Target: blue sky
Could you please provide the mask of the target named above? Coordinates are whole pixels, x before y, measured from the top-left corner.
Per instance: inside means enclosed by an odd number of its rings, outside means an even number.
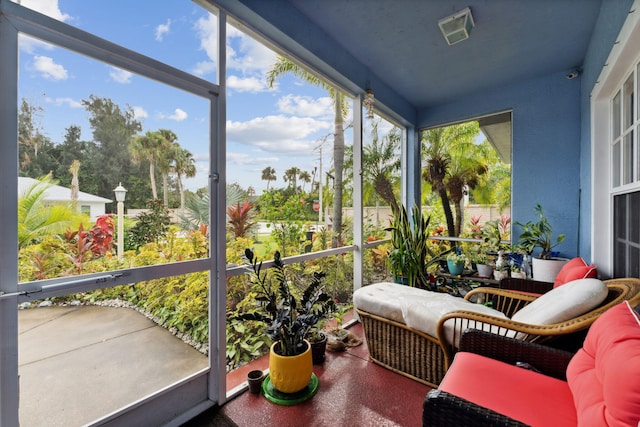
[[[271,186],[285,186],[282,177],[286,169],[295,166],[310,173],[319,163],[317,146],[320,140],[332,131],[332,102],[323,89],[307,85],[289,76],[282,78],[275,89],[267,88],[265,74],[275,60],[275,53],[233,27],[228,27],[227,110],[227,179],[229,183],[237,182],[245,188],[252,185],[259,195],[266,185],[261,179],[261,171],[268,166],[274,167],[278,178]],[[91,139],[88,115],[80,103],[91,95],[110,98],[123,108],[130,106],[143,125],[143,132],[164,128],[173,130],[178,136],[178,142],[192,153],[197,161],[198,176],[187,181],[187,188],[194,190],[206,185],[208,158],[208,101],[66,50],[21,36],[19,95],[44,110],[38,119],[42,131],[55,142],[63,142],[66,126],[75,125],[82,127],[82,139]],[[195,3],[185,0],[114,0],[106,2],[79,0],[22,0],[21,4],[71,25],[205,79],[215,82],[215,18]],[[323,170],[328,170],[331,160],[331,136],[323,149]],[[345,136],[348,145],[352,138],[349,130]]]

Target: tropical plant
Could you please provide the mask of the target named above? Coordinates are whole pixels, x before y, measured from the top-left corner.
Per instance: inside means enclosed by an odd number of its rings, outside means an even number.
[[[398,278],[405,277],[411,287],[421,285],[425,286],[429,283],[428,276],[428,270],[430,266],[438,262],[444,254],[448,253],[451,249],[436,255],[431,252],[428,246],[429,228],[430,217],[424,217],[419,206],[413,206],[411,219],[408,215],[407,210],[402,205],[397,210],[393,208],[393,218],[390,222],[390,226],[386,230],[391,233],[391,243],[393,248],[388,255],[388,261],[392,276]]]
[[[227,208],[227,215],[229,218],[230,229],[236,238],[241,237],[245,237],[247,233],[256,223],[250,221],[252,207],[247,200],[241,205],[239,201],[236,206],[231,206]]]
[[[432,185],[432,190],[438,194],[441,200],[447,224],[448,233],[450,237],[459,236],[462,228],[463,214],[461,204],[465,191],[476,186],[479,181],[479,177],[487,172],[487,168],[484,151],[486,146],[473,143],[479,131],[478,122],[466,123],[426,130],[422,134],[422,143],[423,151],[426,161],[426,166],[423,172],[423,179]],[[455,218],[450,205],[453,205],[456,213]]]
[[[344,101],[342,93],[302,67],[279,55],[275,62],[267,74],[267,81],[270,87],[274,86],[276,79],[285,74],[291,74],[313,85],[320,86],[328,91],[334,102],[334,140],[333,153],[334,175],[333,220],[333,230],[332,247],[338,247],[341,243],[342,225],[343,171],[345,154],[344,131],[344,118],[347,114],[348,106]]]
[[[541,250],[540,259],[550,259],[552,256],[552,249],[564,241],[566,234],[559,234],[554,242],[552,226],[544,214],[542,206],[537,203],[535,210],[538,216],[538,220],[534,222],[530,221],[524,224],[517,222],[516,224],[522,227],[522,232],[519,237],[519,245],[525,250],[527,254],[531,254],[538,246]]]
[[[150,212],[144,212],[138,215],[136,224],[128,231],[125,243],[130,249],[137,249],[144,244],[156,242],[161,238],[165,236],[168,230],[170,222],[169,212],[160,200],[155,199],[149,201],[147,206]]]
[[[195,160],[191,152],[181,147],[176,143],[174,143],[174,157],[172,169],[176,175],[178,188],[180,195],[180,208],[182,211],[185,207],[186,202],[184,186],[183,187],[182,177],[190,178],[195,176],[197,171],[196,172]]]
[[[294,356],[306,351],[305,339],[312,328],[329,313],[333,311],[335,305],[333,299],[325,293],[321,282],[326,275],[321,272],[314,272],[312,281],[304,291],[300,300],[296,298],[279,252],[274,254],[274,268],[268,273],[262,271],[262,264],[251,249],[246,249],[245,254],[248,272],[257,293],[256,300],[258,307],[252,311],[239,314],[236,320],[248,320],[261,322],[266,325],[265,332],[273,341],[279,343],[276,347],[279,353],[284,356]]]
[[[41,178],[19,195],[18,202],[18,244],[19,248],[35,243],[47,236],[63,233],[67,229],[73,229],[82,221],[82,215],[72,209],[68,205],[59,204],[49,205],[45,203],[45,194],[48,189],[56,183],[49,175]]]
[[[158,132],[147,131],[145,135],[133,137],[129,149],[133,162],[139,163],[145,160],[149,162],[149,172],[152,194],[153,199],[158,199],[157,187],[155,175],[155,167],[163,149],[164,140]]]

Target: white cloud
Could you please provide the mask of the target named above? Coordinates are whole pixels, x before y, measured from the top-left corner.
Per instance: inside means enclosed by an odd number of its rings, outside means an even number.
[[[113,67],[111,67],[111,72],[110,70],[109,75],[115,82],[123,84],[127,84],[131,83],[131,81],[133,74],[130,72],[119,68]]]
[[[333,100],[329,97],[315,98],[307,96],[298,96],[289,94],[281,98],[277,101],[277,105],[280,112],[293,115],[317,117],[322,116],[327,116],[331,117],[333,114]]]
[[[68,105],[71,108],[83,108],[82,103],[73,99],[68,97],[63,97],[55,98],[46,97],[45,102],[52,104],[56,106]]]
[[[66,69],[61,65],[54,62],[52,58],[44,56],[34,56],[34,60],[32,64],[34,70],[40,73],[42,77],[48,80],[55,80],[55,81],[68,79],[68,73]]]
[[[228,26],[228,37],[230,46],[237,46],[237,48],[228,47],[228,52],[227,64],[229,68],[239,70],[244,74],[258,72],[261,76],[272,66],[276,58],[276,54],[268,48],[249,36],[232,27]]]
[[[173,114],[169,115],[161,114],[159,116],[160,118],[165,119],[173,120],[179,122],[185,120],[188,116],[188,114],[184,111],[178,108],[176,108]]]
[[[71,19],[71,16],[62,12],[59,7],[58,0],[20,0],[15,3],[19,3],[23,6],[36,11],[43,14],[60,21],[65,22]]]
[[[250,92],[255,93],[264,91],[268,89],[265,80],[255,77],[239,77],[234,75],[230,75],[227,80],[227,86],[231,89],[233,89],[239,92]]]
[[[213,61],[201,61],[203,62],[198,62],[195,66],[192,71],[195,75],[202,76],[212,73],[217,70],[216,69],[216,63]]]
[[[227,152],[227,163],[237,165],[264,165],[277,163],[279,161],[279,157],[256,157],[247,153]]]
[[[169,33],[170,31],[171,21],[169,18],[166,23],[167,24],[160,24],[156,27],[155,32],[155,40],[158,41],[162,41],[165,35]]]
[[[208,58],[213,61],[216,61],[217,19],[213,14],[208,14],[207,16],[197,20],[195,26],[196,33],[200,41],[200,48],[205,51]]]
[[[241,32],[230,25],[227,26],[228,43],[227,48],[227,65],[230,70],[239,70],[242,77],[237,77],[239,82],[245,79],[260,81],[264,80],[264,73],[272,66],[276,57],[275,53],[249,36]],[[217,39],[217,22],[215,16],[207,15],[196,22],[195,27],[196,33],[200,41],[200,48],[204,50],[209,60],[198,62],[194,70],[194,74],[203,75],[213,72],[215,68]],[[266,86],[263,82],[258,87],[253,81],[251,85],[253,92],[260,86],[261,90],[266,90]],[[240,89],[246,87],[239,84]]]
[[[331,129],[331,123],[310,118],[280,116],[269,116],[256,118],[245,122],[227,121],[227,136],[228,140],[251,146],[255,146],[265,151],[287,154],[306,155],[310,154],[315,147],[316,141],[304,139],[310,135],[319,131]]]
[[[148,117],[148,113],[143,107],[137,106],[133,106],[132,108],[134,115],[135,119],[139,119],[138,120],[147,118]]]

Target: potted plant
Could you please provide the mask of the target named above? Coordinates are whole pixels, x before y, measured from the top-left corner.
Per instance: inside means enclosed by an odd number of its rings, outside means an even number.
[[[303,389],[309,384],[313,371],[310,345],[306,338],[310,330],[329,313],[334,310],[334,300],[325,293],[321,282],[325,275],[321,272],[314,272],[312,280],[298,300],[295,289],[291,288],[292,283],[288,278],[279,252],[274,253],[274,268],[268,273],[262,271],[262,262],[257,259],[251,249],[245,249],[245,255],[248,270],[256,293],[257,306],[254,310],[239,315],[238,320],[251,320],[263,322],[266,326],[265,332],[273,341],[270,351],[269,367],[271,383],[276,390],[285,393],[294,393]]]
[[[313,364],[321,364],[325,361],[326,348],[328,339],[326,334],[323,331],[323,326],[326,319],[322,319],[310,329],[307,335],[307,339],[311,345],[312,359]]]
[[[484,246],[480,245],[470,256],[470,260],[474,266],[479,276],[488,278],[492,277],[493,269],[493,265],[489,259],[489,256]]]
[[[464,268],[466,261],[466,256],[460,252],[456,251],[451,251],[447,256],[447,262],[449,273],[453,275],[459,275],[463,273]]]
[[[530,221],[524,224],[516,223],[523,228],[519,238],[519,245],[522,250],[531,256],[536,248],[540,248],[540,254],[532,259],[533,278],[538,281],[553,282],[555,277],[567,260],[565,259],[552,256],[552,249],[564,241],[566,234],[559,234],[554,240],[552,227],[544,213],[541,205],[537,203],[535,210],[538,216],[538,221]]]
[[[428,232],[430,217],[424,217],[419,207],[415,205],[412,210],[412,222],[404,205],[395,208],[392,204],[393,215],[390,225],[386,230],[391,233],[391,239],[392,249],[389,253],[387,258],[390,271],[396,280],[403,284],[406,279],[406,284],[413,287],[418,286],[426,286],[429,282],[429,275],[428,270],[430,266],[436,264],[450,249],[435,256],[428,247]]]

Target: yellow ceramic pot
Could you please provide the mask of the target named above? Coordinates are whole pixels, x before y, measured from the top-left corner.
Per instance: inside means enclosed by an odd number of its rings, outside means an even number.
[[[313,370],[311,347],[305,339],[307,345],[307,349],[304,353],[294,356],[282,356],[276,353],[274,349],[278,343],[277,342],[272,345],[270,350],[269,369],[270,380],[275,389],[281,392],[288,393],[294,393],[303,389],[309,384]]]

